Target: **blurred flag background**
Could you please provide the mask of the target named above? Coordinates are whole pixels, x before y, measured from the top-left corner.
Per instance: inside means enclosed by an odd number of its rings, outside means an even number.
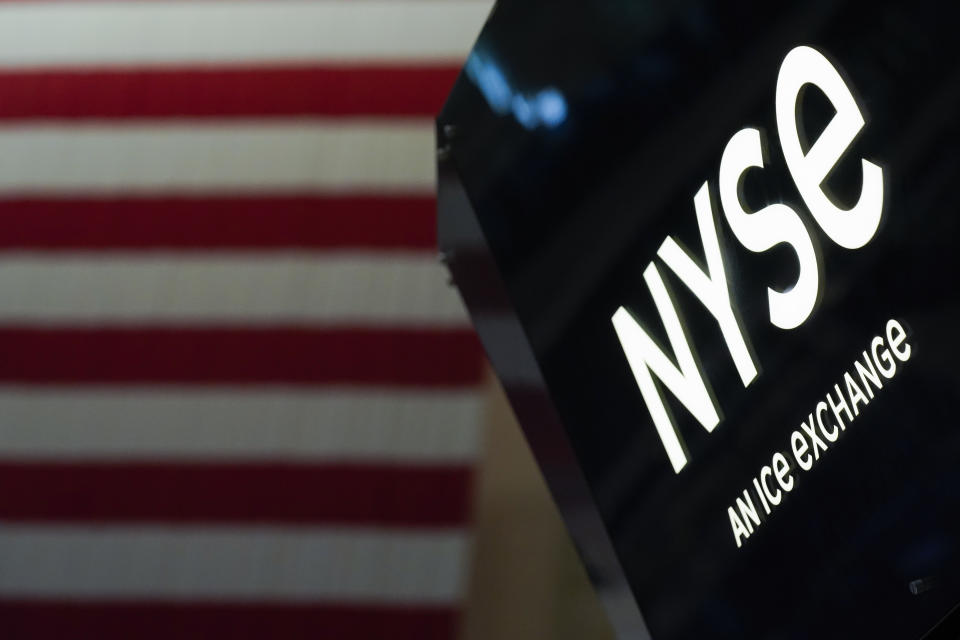
[[[434,119],[491,6],[489,0],[271,0],[11,1],[0,3],[0,634],[5,638],[379,638],[452,639],[465,590],[472,477],[481,439],[483,358],[458,299],[435,262]]]

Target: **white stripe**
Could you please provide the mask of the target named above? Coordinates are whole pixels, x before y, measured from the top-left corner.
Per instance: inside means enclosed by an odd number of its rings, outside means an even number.
[[[281,529],[267,528],[101,528],[0,526],[0,594],[5,596],[131,599],[146,598],[178,600],[228,599],[233,600],[335,600],[377,603],[451,603],[460,598],[466,537],[460,532],[411,533],[398,531]]]
[[[276,122],[246,122],[226,124],[201,124],[160,122],[131,125],[101,123],[71,126],[55,125],[0,128],[0,191],[51,193],[131,191],[219,191],[244,192],[317,190],[399,191],[432,193],[435,185],[434,137],[433,124],[426,120],[394,120],[387,122],[350,120],[346,121]]]
[[[463,305],[455,289],[447,285],[444,272],[433,256],[402,253],[321,252],[312,254],[224,255],[116,254],[40,254],[0,253],[0,324],[100,324],[175,323],[231,325],[276,324],[455,327],[468,325]]]
[[[55,390],[8,387],[0,389],[0,459],[82,459],[111,460],[151,459],[380,461],[426,464],[467,463],[478,454],[483,401],[481,392],[379,392],[370,390],[336,389],[321,392],[182,389],[170,390],[133,389]]]
[[[405,0],[349,2],[311,2],[299,0],[277,0],[246,2],[212,0],[181,2],[12,2],[0,4],[0,66],[146,64],[247,61],[332,60],[462,60],[474,43],[492,3],[488,0],[474,1]]]

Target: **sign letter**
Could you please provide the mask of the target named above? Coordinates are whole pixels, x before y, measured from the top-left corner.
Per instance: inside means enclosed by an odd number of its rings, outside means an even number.
[[[657,254],[710,312],[718,322],[722,334],[744,385],[748,386],[757,375],[757,369],[733,310],[717,232],[713,207],[708,184],[704,183],[694,198],[699,229],[706,257],[707,269],[705,273],[671,236],[666,237]]]
[[[853,95],[837,70],[821,53],[809,47],[803,46],[794,49],[787,55],[780,70],[776,91],[776,111],[778,132],[786,164],[804,201],[819,225],[834,242],[847,249],[857,249],[867,244],[875,234],[881,218],[883,201],[883,170],[875,164],[862,159],[863,184],[859,200],[852,209],[844,210],[837,206],[824,191],[822,184],[864,126],[865,121]],[[837,111],[826,128],[805,153],[802,148],[797,104],[803,87],[810,83],[821,89]]]
[[[679,364],[678,369],[623,306],[613,315],[612,322],[652,419],[676,473],[680,472],[687,462],[687,457],[675,427],[653,378],[653,373],[692,414],[709,433],[719,424],[719,413],[709,393],[669,294],[656,266],[651,263],[644,272],[644,277],[665,327],[671,347]]]
[[[754,213],[747,213],[740,200],[740,186],[743,175],[750,168],[764,168],[762,141],[760,131],[751,127],[740,131],[731,138],[722,156],[719,176],[721,201],[725,216],[734,234],[744,247],[755,253],[763,252],[783,242],[791,245],[797,256],[800,268],[797,283],[791,289],[782,292],[769,288],[768,295],[771,324],[783,329],[792,329],[801,325],[809,316],[815,307],[819,290],[819,267],[812,239],[798,214],[786,204],[771,204]]]

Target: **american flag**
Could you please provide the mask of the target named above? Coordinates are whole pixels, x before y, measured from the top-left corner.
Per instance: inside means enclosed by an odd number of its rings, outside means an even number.
[[[107,2],[8,0],[0,9],[0,638],[231,638],[444,639],[453,637],[465,581],[471,483],[482,416],[482,357],[459,301],[435,261],[435,154],[432,122],[490,8],[489,0],[160,0]]]

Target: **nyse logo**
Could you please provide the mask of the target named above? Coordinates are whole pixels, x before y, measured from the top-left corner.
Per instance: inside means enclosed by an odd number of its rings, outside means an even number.
[[[835,243],[852,251],[869,243],[879,227],[883,205],[883,170],[874,163],[862,159],[862,184],[859,199],[851,209],[841,209],[825,194],[822,184],[865,125],[863,114],[837,69],[818,50],[803,46],[793,49],[784,60],[779,73],[776,90],[776,124],[784,159],[803,201],[822,231]],[[819,267],[813,241],[797,211],[783,203],[769,205],[757,211],[747,211],[738,192],[746,171],[764,168],[763,139],[759,129],[745,128],[731,137],[722,155],[719,173],[719,195],[724,216],[735,238],[750,252],[762,253],[780,244],[790,245],[800,266],[796,284],[784,291],[768,289],[769,322],[785,331],[801,326],[813,311],[819,294]],[[623,306],[618,309],[611,320],[642,395],[675,472],[679,473],[687,463],[686,451],[653,377],[660,381],[709,433],[719,424],[719,411],[707,388],[657,264],[652,260],[642,274],[666,331],[676,365]],[[668,235],[656,254],[715,319],[745,388],[757,377],[757,368],[733,308],[720,247],[710,190],[706,181],[694,196],[694,206],[706,259],[705,271]],[[808,84],[820,88],[837,111],[817,140],[801,142],[798,113],[801,90]]]

